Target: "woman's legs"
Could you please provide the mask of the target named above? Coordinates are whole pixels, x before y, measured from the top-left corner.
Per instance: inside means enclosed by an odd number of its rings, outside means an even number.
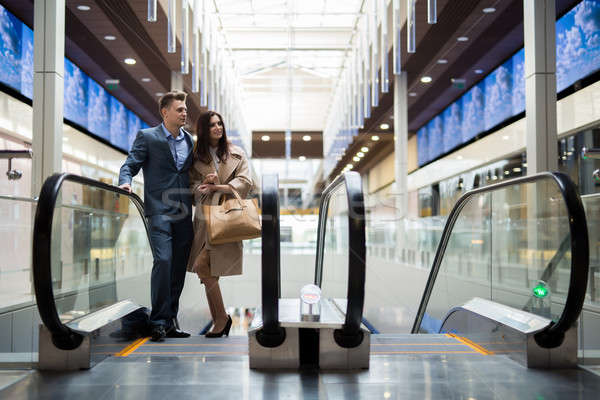
[[[211,277],[207,278],[202,278],[205,288],[207,299],[213,322],[213,328],[210,332],[219,332],[223,330],[228,320],[228,316],[225,309],[218,281],[218,277]]]

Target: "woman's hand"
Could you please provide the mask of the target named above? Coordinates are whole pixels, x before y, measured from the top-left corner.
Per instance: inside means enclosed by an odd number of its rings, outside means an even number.
[[[204,195],[208,195],[214,192],[215,190],[215,186],[217,185],[211,184],[202,184],[197,189],[200,194]]]
[[[211,174],[207,174],[203,182],[203,184],[217,184],[219,183],[219,179],[217,174],[215,173],[209,173]]]
[[[203,184],[199,186],[197,190],[203,195],[207,195],[211,194],[215,192],[219,192],[228,194],[232,193],[232,188],[228,185],[223,185],[207,184]]]

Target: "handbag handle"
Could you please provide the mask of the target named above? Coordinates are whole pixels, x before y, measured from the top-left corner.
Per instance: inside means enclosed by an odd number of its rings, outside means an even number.
[[[227,186],[230,186],[231,190],[238,202],[241,210],[242,209],[244,208],[244,207],[241,196],[239,194],[235,188],[232,187],[234,186],[229,185]]]

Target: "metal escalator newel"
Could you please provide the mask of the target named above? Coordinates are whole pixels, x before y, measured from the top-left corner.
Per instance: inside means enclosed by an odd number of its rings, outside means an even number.
[[[308,284],[303,286],[300,292],[300,315],[302,321],[319,321],[321,312],[321,289],[317,286],[313,284]]]

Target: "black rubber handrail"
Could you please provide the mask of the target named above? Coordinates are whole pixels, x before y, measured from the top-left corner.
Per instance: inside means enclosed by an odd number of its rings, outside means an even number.
[[[345,184],[348,207],[348,214],[349,246],[347,304],[344,326],[334,332],[334,338],[340,347],[349,348],[359,346],[363,338],[363,333],[360,327],[362,319],[365,293],[366,256],[364,200],[361,177],[358,173],[353,171],[342,174],[324,190],[320,201],[317,240],[315,275],[315,285],[321,287],[323,274],[323,262],[326,226],[330,198],[339,187]]]
[[[569,219],[571,262],[571,271],[568,291],[564,309],[557,321],[541,332],[537,333],[535,337],[537,343],[544,348],[553,348],[558,346],[562,343],[565,333],[576,321],[582,309],[585,298],[587,284],[589,264],[589,250],[587,224],[583,205],[576,186],[567,175],[559,172],[544,172],[538,174],[513,179],[469,191],[460,197],[449,215],[441,237],[413,327],[411,333],[418,333],[425,312],[454,226],[463,208],[473,196],[511,186],[535,182],[548,179],[554,181],[559,188],[566,207]]]
[[[37,307],[41,318],[44,324],[51,333],[53,342],[58,349],[69,350],[77,348],[83,340],[83,335],[73,331],[61,322],[57,309],[52,284],[52,230],[54,211],[63,182],[68,181],[98,188],[129,197],[143,217],[145,208],[142,201],[136,194],[130,193],[117,187],[77,175],[65,173],[57,173],[48,178],[44,183],[40,192],[34,223],[32,256],[33,276]],[[146,219],[142,219],[149,239],[149,232]],[[150,240],[148,241],[153,252]]]
[[[285,329],[280,326],[278,309],[279,299],[281,295],[280,290],[280,225],[279,214],[278,175],[263,175],[262,180],[262,227],[261,284],[262,318],[263,325],[256,335],[257,340],[262,346],[272,348],[281,345],[285,339]]]

